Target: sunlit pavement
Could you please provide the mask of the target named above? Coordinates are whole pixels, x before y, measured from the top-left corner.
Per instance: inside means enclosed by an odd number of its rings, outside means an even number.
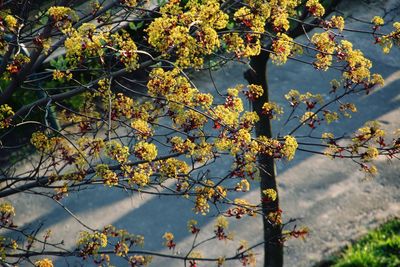
[[[372,180],[365,181],[363,173],[358,171],[358,166],[347,160],[332,160],[326,157],[298,152],[296,159],[289,163],[281,162],[277,163],[279,190],[285,220],[297,218],[296,224],[309,227],[310,234],[305,241],[295,240],[286,243],[285,254],[285,266],[308,266],[328,255],[388,217],[400,216],[399,192],[399,181],[400,165],[398,161],[379,160],[378,165],[381,174]],[[202,232],[200,239],[213,233],[213,213],[208,216],[194,215],[191,202],[173,197],[162,197],[134,194],[106,187],[98,188],[72,195],[61,202],[91,227],[98,228],[111,224],[145,236],[145,248],[158,250],[168,253],[161,245],[164,232],[169,231],[174,233],[178,244],[176,251],[184,253],[193,241],[192,237],[186,230],[186,222],[193,218],[199,221]],[[400,126],[400,50],[394,47],[390,55],[384,56],[379,46],[375,45],[371,36],[345,32],[345,36],[352,40],[355,48],[362,49],[373,62],[373,70],[382,74],[386,81],[385,87],[370,94],[357,96],[351,99],[357,104],[358,111],[352,118],[331,124],[335,133],[351,133],[370,120],[379,120],[389,134]],[[43,229],[49,227],[54,230],[52,240],[64,239],[67,247],[75,245],[77,233],[84,228],[72,217],[56,204],[43,197],[25,194],[19,194],[10,198],[16,207],[16,224],[24,226],[42,219],[45,223]],[[318,92],[328,97],[330,79],[339,78],[339,73],[333,71],[323,72],[314,70],[312,66],[292,61],[279,67],[270,64],[268,71],[271,99],[284,105],[283,94],[293,88],[303,91]],[[247,239],[251,245],[260,241],[262,236],[262,224],[260,219],[246,218],[241,220],[230,219],[230,230],[236,232],[235,239]],[[247,84],[242,75],[247,66],[230,64],[213,75],[218,87],[223,90],[238,83]],[[218,247],[206,246],[199,249],[207,256],[223,256],[223,250],[227,252],[226,256],[232,255],[237,247],[237,242],[221,242]],[[380,13],[379,9],[362,6],[356,9],[355,16],[368,20]],[[194,80],[199,89],[212,89],[207,72],[199,75]],[[223,174],[230,169],[230,163],[221,159],[211,171]],[[179,262],[154,259],[153,266],[184,266]],[[254,184],[252,191],[246,194],[246,198],[255,201],[259,200],[258,186]],[[352,23],[346,25],[350,28],[359,28],[361,23]],[[346,13],[355,8],[344,4],[340,9],[346,8]],[[240,262],[231,262],[225,266],[240,266]],[[275,133],[280,129],[279,121],[274,124]],[[59,260],[55,266],[65,266],[64,260]],[[257,266],[262,266],[262,255],[260,254]],[[320,133],[328,130],[321,125]],[[198,266],[211,266],[205,263]],[[261,247],[255,251],[261,253]],[[311,61],[310,57],[302,59]]]

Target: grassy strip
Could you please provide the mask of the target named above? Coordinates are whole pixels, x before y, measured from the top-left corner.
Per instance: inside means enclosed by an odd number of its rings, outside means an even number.
[[[327,266],[340,267],[400,267],[400,219],[394,219],[384,224],[377,229],[371,231],[365,236],[352,245],[345,249],[341,255],[333,260],[333,262]]]

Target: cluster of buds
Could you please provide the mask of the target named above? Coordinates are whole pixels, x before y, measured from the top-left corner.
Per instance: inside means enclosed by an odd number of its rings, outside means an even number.
[[[174,241],[174,235],[170,232],[166,232],[163,236],[163,237],[165,240],[165,242],[163,244],[170,249],[174,249],[176,247],[176,243]]]
[[[243,199],[235,199],[234,202],[234,207],[227,210],[225,214],[228,217],[235,217],[236,219],[240,219],[245,215],[251,216],[255,216],[256,214],[256,209],[255,211],[256,206],[251,204],[245,200]]]
[[[15,216],[15,210],[13,206],[9,203],[7,202],[5,202],[0,204],[0,223],[4,226],[15,228],[16,226],[13,222],[13,216]]]

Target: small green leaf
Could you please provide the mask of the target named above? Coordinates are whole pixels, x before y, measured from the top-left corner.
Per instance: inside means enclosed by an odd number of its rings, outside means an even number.
[[[137,27],[134,22],[130,22],[128,25],[130,29],[135,30],[136,32],[137,28]]]
[[[139,21],[141,22],[137,23],[137,29],[140,29],[142,26],[143,28],[144,22],[145,21]]]
[[[49,62],[52,67],[57,68],[57,64],[56,60],[52,59],[51,58],[50,62]]]
[[[48,17],[47,16],[43,16],[40,20],[40,23],[44,25],[48,22]]]

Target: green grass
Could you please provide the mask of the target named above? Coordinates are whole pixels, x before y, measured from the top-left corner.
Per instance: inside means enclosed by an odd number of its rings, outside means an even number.
[[[377,229],[370,232],[354,244],[349,247],[337,258],[332,266],[337,267],[400,267],[400,219],[395,219],[390,221],[389,221]]]

